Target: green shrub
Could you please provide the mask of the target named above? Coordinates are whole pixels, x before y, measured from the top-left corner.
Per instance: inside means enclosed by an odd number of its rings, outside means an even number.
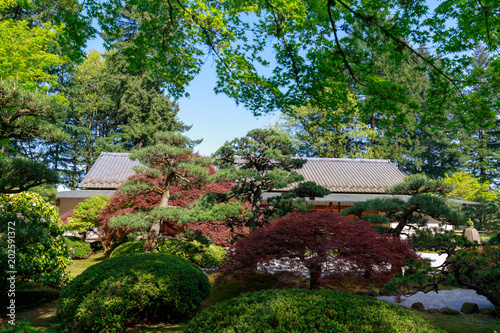
[[[220,333],[239,332],[387,332],[443,332],[415,313],[408,309],[392,304],[342,292],[335,292],[327,290],[296,290],[269,290],[246,294],[208,308],[193,319],[184,327],[184,332],[216,332]]]
[[[68,249],[64,244],[62,237],[63,232],[60,226],[60,221],[57,208],[48,203],[39,195],[35,193],[22,192],[17,194],[0,194],[0,256],[3,260],[7,254],[9,261],[9,270],[16,271],[16,277],[23,281],[32,281],[48,286],[57,287],[66,283],[69,279],[65,271],[71,261]],[[7,278],[6,273],[3,269],[0,273],[0,285],[4,284]],[[11,264],[16,266],[10,267]]]
[[[84,240],[77,237],[63,237],[64,241],[64,242],[68,248],[69,253],[72,258],[75,259],[83,259],[88,258],[88,257],[92,252],[92,250],[90,244],[85,242]]]
[[[488,241],[488,245],[500,245],[500,233],[493,235]]]
[[[209,268],[218,267],[221,262],[226,256],[227,252],[223,247],[211,244],[210,246],[206,247],[195,241],[191,242],[174,240],[170,239],[171,240],[164,240],[159,242],[155,252],[173,255],[183,258],[203,268]],[[110,258],[126,254],[139,253],[143,252],[144,241],[125,242],[119,246],[111,253]]]
[[[90,267],[68,284],[62,291],[60,304],[57,310],[57,316],[62,323],[73,330],[85,332],[110,332],[121,331],[127,325],[142,322],[176,322],[192,316],[196,313],[204,299],[209,295],[210,285],[207,277],[199,268],[185,260],[174,256],[155,253],[143,253],[132,255],[125,255],[109,259]]]

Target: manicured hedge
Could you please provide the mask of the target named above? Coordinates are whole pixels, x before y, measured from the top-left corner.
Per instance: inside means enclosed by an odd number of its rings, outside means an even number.
[[[388,303],[342,292],[336,292],[328,290],[269,290],[246,294],[208,308],[193,319],[184,328],[184,332],[216,332],[220,333],[243,332],[339,332],[420,332],[424,333],[443,332],[411,310]]]
[[[60,304],[57,310],[57,316],[63,324],[75,331],[88,332],[113,332],[122,331],[124,327],[130,324],[148,322],[177,322],[193,316],[198,310],[202,302],[209,294],[210,286],[207,276],[199,268],[185,260],[178,257],[159,253],[149,254],[125,255],[109,259],[90,267],[74,279],[62,290]]]
[[[218,267],[221,262],[225,257],[227,252],[223,247],[211,244],[210,246],[206,247],[195,241],[191,242],[174,240],[170,239],[171,240],[164,240],[159,242],[156,251],[160,253],[175,255],[185,259],[203,268],[209,268]],[[125,254],[142,253],[144,245],[144,241],[133,241],[124,243],[119,246],[111,253],[110,258],[116,257]]]
[[[92,252],[91,246],[90,244],[85,242],[84,240],[77,237],[63,237],[65,243],[68,249],[69,253],[73,260],[74,259],[84,259],[88,257]]]

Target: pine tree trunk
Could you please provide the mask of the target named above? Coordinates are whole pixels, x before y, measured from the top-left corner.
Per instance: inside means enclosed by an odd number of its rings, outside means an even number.
[[[149,232],[147,240],[146,240],[144,245],[143,252],[147,253],[151,253],[156,249],[158,236],[159,236],[161,225],[161,221],[157,220],[155,220],[152,225]]]
[[[160,233],[161,225],[161,220],[155,220],[152,225],[149,231],[148,236],[146,240],[144,245],[143,252],[148,253],[152,253],[156,249],[158,237]],[[170,194],[170,186],[169,179],[167,179],[167,183],[164,188],[160,204],[160,207],[168,207],[168,205]]]

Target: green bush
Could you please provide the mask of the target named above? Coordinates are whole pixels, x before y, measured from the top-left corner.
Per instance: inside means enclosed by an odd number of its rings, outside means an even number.
[[[85,242],[84,240],[77,237],[63,237],[64,242],[66,245],[68,249],[70,256],[74,259],[83,259],[88,258],[88,257],[92,252],[92,250],[90,244]]]
[[[195,241],[191,242],[174,240],[170,239],[171,240],[164,240],[159,242],[157,247],[156,252],[173,255],[183,258],[203,268],[209,268],[218,267],[221,262],[226,256],[227,252],[223,247],[211,244],[210,246],[206,247]],[[140,253],[143,251],[144,241],[125,242],[119,246],[111,253],[110,258],[126,254]]]
[[[208,308],[193,319],[184,327],[184,332],[216,332],[220,333],[239,332],[385,332],[443,332],[411,310],[392,304],[342,292],[335,292],[327,290],[269,290],[246,294]]]
[[[488,241],[488,245],[500,245],[500,233],[493,235]]]
[[[193,316],[198,310],[203,300],[209,295],[210,285],[207,277],[199,268],[185,260],[174,256],[156,253],[143,253],[132,255],[125,255],[109,259],[90,267],[74,279],[62,290],[60,304],[57,310],[57,316],[64,325],[76,331],[87,332],[111,332],[122,331],[126,325],[144,322],[176,322]]]
[[[0,255],[3,259],[8,258],[9,270],[16,271],[16,277],[23,281],[33,281],[48,286],[57,287],[66,283],[70,279],[64,271],[71,261],[68,249],[64,244],[62,237],[63,232],[60,226],[60,221],[57,208],[48,203],[39,195],[35,193],[22,192],[17,194],[0,194]],[[7,278],[6,273],[3,269],[0,273],[0,285],[4,284]]]

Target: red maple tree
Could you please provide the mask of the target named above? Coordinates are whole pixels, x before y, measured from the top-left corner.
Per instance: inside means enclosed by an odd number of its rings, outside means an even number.
[[[103,246],[107,249],[111,248],[113,244],[117,244],[123,242],[127,235],[135,230],[127,228],[113,228],[108,225],[109,220],[113,217],[128,213],[143,211],[147,211],[159,204],[161,199],[161,195],[153,192],[133,197],[116,193],[112,196],[108,206],[104,208],[100,215],[101,225],[99,232]],[[228,239],[234,236],[231,232],[229,228],[221,223],[187,223],[179,226],[176,221],[163,221],[161,229],[162,236],[173,236],[184,231],[184,228],[188,228],[201,231],[205,236],[209,236],[214,244],[225,246],[229,246]],[[205,194],[210,192],[223,193],[230,189],[233,184],[220,182],[222,183],[205,183],[198,187],[194,187],[187,190],[179,186],[171,186],[170,206],[185,207]],[[139,179],[146,176],[137,174],[128,178],[129,180],[134,179]],[[216,173],[213,167],[209,167],[210,174]],[[153,179],[157,184],[161,184],[161,179]]]
[[[285,267],[289,270],[309,273],[310,279],[310,289],[316,289],[320,287],[322,281],[339,286],[348,281],[357,285],[376,284],[382,285],[388,282],[396,272],[400,271],[404,264],[402,260],[416,256],[409,245],[402,242],[397,236],[379,234],[364,221],[353,220],[334,213],[317,211],[309,213],[291,213],[272,222],[269,226],[260,228],[251,233],[248,237],[239,239],[233,248],[228,259],[221,268],[223,277],[236,273],[240,276],[258,271],[271,271]]]

